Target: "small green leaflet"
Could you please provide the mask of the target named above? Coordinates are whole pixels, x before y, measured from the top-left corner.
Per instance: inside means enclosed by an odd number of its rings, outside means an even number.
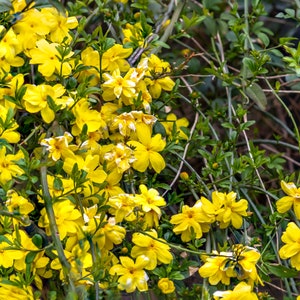
[[[10,0],[1,0],[0,7],[0,13],[7,12],[8,12],[13,9],[13,8],[12,4]]]
[[[245,91],[247,96],[257,104],[261,110],[265,110],[266,109],[267,101],[265,94],[261,87],[256,83],[252,83],[249,87],[247,87]]]

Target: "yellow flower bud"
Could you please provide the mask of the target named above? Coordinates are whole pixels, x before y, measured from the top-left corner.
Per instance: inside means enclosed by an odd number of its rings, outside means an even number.
[[[158,285],[159,289],[163,292],[161,293],[168,294],[173,293],[175,291],[175,287],[173,281],[172,281],[167,278],[162,278],[158,281]]]
[[[188,180],[189,178],[189,174],[186,172],[181,172],[180,174],[180,178],[183,180]]]

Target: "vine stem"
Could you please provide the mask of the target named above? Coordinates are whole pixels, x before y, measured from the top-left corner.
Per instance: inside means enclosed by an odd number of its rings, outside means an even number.
[[[265,78],[265,81],[272,92],[273,94],[283,107],[286,111],[288,115],[292,122],[295,132],[296,137],[298,142],[298,150],[300,154],[300,135],[298,127],[296,122],[290,110],[284,102],[278,95],[271,85],[269,81]]]
[[[69,282],[72,292],[75,292],[75,286],[70,276],[71,266],[66,257],[64,251],[61,241],[60,242],[58,227],[57,227],[55,215],[53,207],[52,198],[50,194],[49,189],[47,178],[47,167],[45,161],[40,169],[41,181],[43,194],[43,198],[45,203],[45,207],[46,211],[49,221],[50,230],[53,243],[57,252],[60,263],[61,263],[65,278]]]
[[[159,41],[163,43],[165,43],[171,35],[173,30],[175,26],[175,24],[178,20],[180,16],[181,12],[184,7],[186,2],[185,0],[181,0],[177,5],[174,12],[169,25],[167,27],[160,39]],[[161,48],[161,46],[158,46],[151,51],[151,54],[155,54],[159,52]]]

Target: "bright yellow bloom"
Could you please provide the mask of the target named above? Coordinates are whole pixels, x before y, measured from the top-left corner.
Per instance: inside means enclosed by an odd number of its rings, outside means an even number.
[[[134,156],[134,151],[123,143],[118,143],[118,144],[114,146],[112,150],[104,155],[104,159],[108,161],[111,165],[111,162],[117,169],[118,173],[123,173],[130,168],[132,164],[136,159]],[[111,168],[111,166],[109,165],[108,168],[112,169]]]
[[[170,223],[175,225],[172,231],[176,234],[181,234],[181,238],[183,242],[189,242],[192,238],[193,233],[197,239],[201,238],[204,232],[208,232],[210,228],[208,224],[214,221],[214,218],[208,215],[203,211],[201,202],[197,201],[197,202],[192,208],[187,205],[182,206],[182,212],[171,217]]]
[[[31,251],[35,251],[39,250],[36,245],[32,242],[32,240],[24,230],[19,229],[18,232],[14,231],[12,236],[14,240],[16,240],[20,246],[23,255],[21,258],[15,259],[14,264],[14,268],[19,271],[23,271],[23,273],[26,269],[26,258],[27,254]]]
[[[122,178],[122,173],[119,173],[115,168],[114,170],[110,171],[107,176],[105,180],[105,187],[100,190],[98,194],[102,195],[107,199],[109,199],[111,197],[117,196],[125,193],[121,187],[120,186],[120,182]],[[117,223],[120,222],[118,219]]]
[[[24,172],[16,163],[16,162],[24,157],[23,153],[22,151],[18,151],[15,155],[11,154],[6,154],[6,149],[7,148],[4,147],[0,148],[0,185],[4,185],[15,177],[22,175]]]
[[[42,8],[41,12],[47,20],[48,24],[49,24],[50,30],[49,36],[51,41],[57,43],[62,43],[63,40],[66,39],[65,41],[70,42],[71,40],[71,35],[69,34],[69,30],[72,29],[76,28],[78,26],[78,22],[76,18],[77,17],[68,17],[62,14],[56,9],[54,7],[50,7],[48,8]]]
[[[87,174],[87,178],[96,183],[103,183],[106,178],[107,175],[104,170],[103,170],[99,160],[99,155],[93,155],[89,154],[85,157],[84,157],[77,155],[70,156],[65,159],[64,163],[63,168],[66,173],[71,174],[74,166],[77,162],[78,168],[80,170],[84,170]]]
[[[168,136],[171,136],[173,131],[173,128],[175,128],[175,132],[177,138],[184,139],[188,139],[188,136],[182,131],[181,127],[187,128],[189,124],[189,122],[186,117],[177,119],[177,117],[175,114],[171,113],[167,115],[166,120],[165,122],[161,122],[161,123],[164,127]]]
[[[1,239],[0,246],[0,266],[1,266],[7,269],[11,267],[13,267],[14,261],[20,259],[25,258],[26,254],[26,253],[21,250],[15,249],[13,248],[8,250],[9,247],[13,246],[13,240],[11,235],[3,235],[3,238]]]
[[[92,109],[90,109],[88,100],[83,98],[78,102],[76,104],[72,111],[75,117],[74,125],[73,125],[72,129],[72,133],[74,136],[78,136],[81,132],[84,126],[87,126],[87,131],[88,133],[93,132],[95,132],[101,128],[105,128],[106,124],[102,118],[101,114],[97,111]]]
[[[65,195],[67,194],[74,189],[74,183],[72,179],[70,178],[62,178],[62,176],[61,175],[53,176],[49,174],[47,174],[47,181],[49,190],[51,197],[55,198],[59,199],[58,198],[64,194]],[[60,181],[61,185],[62,185],[61,188],[56,186],[55,183],[56,180]],[[44,203],[44,199],[38,196],[38,199],[40,203]]]
[[[161,209],[158,207],[165,206],[166,202],[163,197],[160,196],[158,191],[155,189],[151,188],[148,190],[146,186],[142,184],[139,187],[141,194],[136,194],[135,197],[136,206],[141,206],[141,209],[144,214],[143,218],[144,224],[144,229],[149,228],[157,228],[159,224],[159,220],[161,216]]]
[[[233,227],[238,228],[242,227],[243,218],[241,217],[246,217],[247,215],[248,203],[246,199],[242,199],[236,202],[236,192],[231,192],[227,194],[216,191],[212,192],[212,201],[215,206],[221,208],[217,215],[216,220],[220,222],[220,228],[227,228],[231,223]]]
[[[144,127],[144,130],[137,129],[137,136],[139,141],[129,141],[128,144],[129,146],[134,148],[134,155],[136,159],[133,163],[133,168],[140,172],[145,172],[147,168],[153,168],[156,173],[160,173],[165,167],[165,162],[163,157],[158,153],[164,149],[166,144],[165,140],[162,139],[161,134],[157,134],[153,137],[151,137],[151,132],[149,127]]]
[[[170,91],[174,88],[175,84],[175,83],[170,77],[165,75],[166,73],[170,72],[170,67],[169,63],[159,59],[156,55],[152,54],[151,55],[148,60],[148,64],[149,70],[146,74],[150,77],[149,78],[145,78],[145,81],[148,87],[149,91],[152,96],[152,97],[156,99],[160,97],[162,90]],[[151,77],[153,72],[155,74],[155,78]]]
[[[293,222],[289,222],[286,229],[281,238],[282,242],[286,244],[280,248],[279,253],[280,257],[283,259],[290,259],[291,265],[298,270],[300,270],[300,228]]]
[[[74,204],[69,200],[64,200],[62,201],[58,201],[53,204],[53,208],[55,215],[57,225],[59,232],[59,236],[62,241],[67,235],[76,235],[79,230],[80,226],[82,226],[83,222],[81,214]],[[41,211],[41,216],[38,222],[38,226],[45,228],[47,235],[51,236],[50,227],[50,223],[45,207]]]
[[[16,131],[19,127],[17,123],[13,117],[14,113],[14,111],[12,107],[7,107],[0,105],[0,121],[1,119],[0,126],[0,138],[5,140],[10,143],[15,143],[19,142],[20,138],[20,134]]]
[[[57,47],[60,45],[56,43],[49,43],[43,39],[36,42],[36,48],[30,50],[30,58],[31,56],[30,64],[39,64],[38,69],[41,74],[46,77],[50,77],[55,73],[61,76],[67,76],[71,73],[72,69],[71,64],[67,61],[73,54],[72,50],[63,58],[57,49]]]
[[[4,82],[5,86],[1,87],[0,90],[0,105],[4,106],[7,110],[10,108],[14,109],[16,108],[16,104],[12,102],[7,100],[4,96],[16,97],[16,91],[20,90],[24,83],[24,74],[19,73],[15,76],[9,75],[2,79],[5,83]]]
[[[122,31],[123,35],[124,35],[123,44],[129,43],[132,42],[137,43],[137,46],[143,46],[145,41],[145,37],[143,35],[143,31],[142,26],[140,22],[137,22],[134,24],[127,23],[125,27]]]
[[[82,281],[86,281],[82,278],[87,278],[91,274],[85,269],[91,268],[93,264],[92,256],[89,250],[90,248],[89,242],[86,240],[82,242],[78,243],[77,237],[72,236],[68,238],[66,245],[66,249],[64,251],[65,255],[71,266],[71,269],[69,274],[73,281],[80,283]],[[60,279],[64,281],[64,274],[62,266],[59,259],[56,258],[50,263],[51,269],[60,271]]]
[[[279,199],[276,203],[276,205],[278,212],[283,213],[287,212],[293,205],[293,209],[298,220],[300,220],[300,186],[298,189],[295,184],[291,182],[289,183],[288,183],[282,180],[281,183],[281,187],[287,196],[285,196]]]
[[[135,89],[136,83],[130,79],[128,74],[123,77],[121,76],[120,71],[119,69],[115,69],[112,73],[111,75],[107,73],[102,74],[105,80],[105,81],[102,85],[103,92],[102,96],[105,101],[112,101],[118,99],[122,100],[126,105],[133,104],[132,100],[135,96],[136,95],[136,91]]]
[[[24,104],[26,110],[31,113],[35,113],[40,112],[43,119],[46,123],[50,123],[55,119],[55,114],[53,110],[49,106],[49,97],[56,103],[58,98],[62,96],[65,92],[64,88],[61,84],[57,84],[53,86],[42,84],[37,86],[28,84],[26,87],[26,92],[23,98]]]
[[[121,290],[126,290],[127,293],[132,293],[137,289],[142,292],[148,290],[147,282],[149,278],[148,279],[147,273],[143,270],[149,262],[149,259],[145,256],[138,256],[135,263],[131,258],[122,256],[120,258],[120,264],[115,265],[109,269],[109,275],[114,275],[116,274],[120,276],[118,280],[119,285],[117,286]]]
[[[26,55],[29,56],[30,50],[36,47],[36,43],[37,41],[45,38],[50,31],[50,25],[47,19],[44,14],[40,11],[36,9],[30,9],[23,13],[22,14],[22,18],[16,22],[13,27],[14,32],[17,34],[17,39]]]
[[[118,129],[121,135],[125,136],[125,137],[130,135],[130,134],[136,130],[136,121],[132,113],[131,112],[127,113],[126,112],[119,115],[114,118],[110,127],[111,131],[112,130]]]
[[[116,222],[122,222],[124,219],[128,221],[133,221],[136,219],[136,215],[134,213],[134,209],[136,205],[135,201],[134,200],[134,196],[130,194],[128,194],[122,193],[124,194],[119,194],[111,197],[109,198],[107,203],[110,207],[109,212],[115,216]]]
[[[208,280],[211,285],[217,285],[221,280],[222,284],[229,285],[230,283],[230,274],[225,267],[225,264],[227,260],[230,255],[230,253],[226,252],[220,252],[220,255],[217,251],[213,251],[212,255],[213,254],[217,256],[205,256],[205,254],[202,258],[205,262],[203,266],[200,267],[198,271],[199,271],[200,276],[204,278],[208,278]]]
[[[46,147],[48,152],[49,152],[49,157],[53,159],[55,161],[59,160],[61,158],[71,157],[74,156],[73,150],[74,151],[77,147],[73,145],[73,147],[70,147],[69,144],[72,140],[73,138],[71,134],[67,132],[65,132],[63,136],[60,136],[52,138],[47,138],[43,139],[40,143],[41,145]]]
[[[107,221],[105,218],[104,222],[108,222],[105,225],[100,228],[98,228],[97,232],[93,235],[93,242],[97,244],[99,248],[99,249],[103,249],[112,250],[115,244],[116,245],[121,244],[125,237],[126,233],[126,231],[124,227],[117,225],[116,226],[116,221],[114,217],[110,217]],[[94,225],[99,225],[99,223],[95,217],[94,220]]]
[[[22,196],[17,194],[18,193],[13,190],[9,190],[7,193],[6,207],[8,208],[8,211],[12,212],[19,213],[22,215],[27,215],[34,210],[34,207],[32,203],[27,199]]]
[[[0,299],[4,299],[11,300],[9,299],[20,300],[35,300],[35,298],[33,292],[33,288],[30,286],[21,285],[20,281],[15,281],[11,280],[8,282],[6,281],[0,282]]]
[[[263,284],[257,272],[256,265],[261,256],[257,249],[239,244],[233,246],[233,260],[230,262],[236,277],[240,280],[247,279],[249,284],[253,285],[253,283],[258,283]]]
[[[18,67],[22,66],[24,64],[24,60],[20,57],[16,55],[21,52],[21,48],[18,40],[16,35],[13,30],[10,29],[1,40],[0,43],[0,74],[4,74],[10,72],[10,68],[11,66]]]
[[[252,291],[252,287],[246,283],[245,282],[241,282],[236,285],[236,287],[231,291],[232,290],[222,291],[218,291],[214,293],[214,298],[215,300],[219,300],[220,298],[223,300],[258,300],[258,299],[257,295],[253,292]]]
[[[162,292],[164,294],[169,294],[174,292],[175,290],[175,286],[173,281],[172,281],[168,278],[161,278],[158,282],[158,287]]]
[[[135,258],[143,255],[149,258],[149,264],[145,265],[145,269],[150,270],[154,270],[158,264],[170,264],[173,258],[172,254],[170,252],[170,246],[167,245],[165,240],[161,238],[158,238],[157,232],[154,229],[145,233],[147,234],[138,233],[134,233],[132,237],[132,241],[135,245],[131,251],[131,256]]]
[[[121,45],[120,44],[116,44],[110,48],[105,52],[104,53],[102,57],[102,69],[111,72],[118,69],[122,72],[126,72],[128,71],[130,67],[129,63],[124,59],[130,56],[133,50],[133,48],[125,48]]]

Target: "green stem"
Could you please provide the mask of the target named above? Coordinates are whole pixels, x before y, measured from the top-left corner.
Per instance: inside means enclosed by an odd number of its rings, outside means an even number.
[[[186,2],[185,0],[181,0],[176,7],[176,8],[171,19],[170,23],[164,32],[159,41],[163,43],[165,43],[171,35],[173,30],[175,26],[175,24],[178,20],[180,16],[181,12],[184,7]],[[159,52],[161,48],[161,46],[158,46],[151,51],[152,54],[155,54]]]
[[[57,252],[59,260],[62,266],[65,278],[69,283],[72,291],[75,291],[75,287],[70,275],[71,266],[66,257],[64,251],[61,241],[60,242],[58,227],[57,227],[55,215],[53,207],[52,198],[50,194],[49,189],[47,178],[47,167],[45,163],[40,167],[41,180],[43,195],[45,206],[46,211],[49,221],[50,230],[53,243]]]
[[[300,136],[298,126],[290,110],[284,102],[278,95],[273,88],[267,79],[265,77],[265,82],[266,82],[268,86],[271,90],[273,94],[280,103],[283,106],[292,122],[295,132],[298,143],[298,150],[300,154]]]

